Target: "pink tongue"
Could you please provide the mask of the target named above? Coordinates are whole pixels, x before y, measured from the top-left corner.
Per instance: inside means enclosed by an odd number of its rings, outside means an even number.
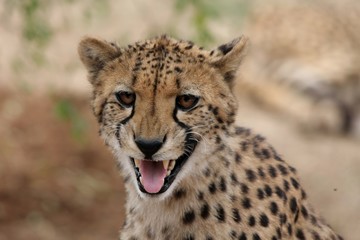
[[[142,178],[142,184],[147,192],[150,193],[158,193],[162,187],[164,183],[164,179],[166,176],[167,171],[164,169],[163,164],[160,160],[159,162],[142,160],[140,162],[140,171]]]

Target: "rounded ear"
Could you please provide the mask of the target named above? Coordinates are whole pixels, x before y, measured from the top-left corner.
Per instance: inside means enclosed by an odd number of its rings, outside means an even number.
[[[94,38],[86,37],[82,39],[78,46],[78,51],[80,58],[82,62],[85,66],[88,71],[90,76],[89,78],[90,82],[94,81],[98,72],[104,67],[106,63],[120,56],[121,56],[121,51],[119,47],[113,43],[111,43],[101,40]]]
[[[217,68],[224,77],[224,79],[231,87],[237,71],[246,52],[248,40],[248,37],[242,36],[228,43],[221,45],[216,49],[211,52],[213,52],[211,62],[212,65]]]

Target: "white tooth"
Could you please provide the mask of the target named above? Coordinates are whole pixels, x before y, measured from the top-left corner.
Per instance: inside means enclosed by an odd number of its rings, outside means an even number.
[[[168,169],[171,170],[174,168],[176,161],[174,160],[170,160],[169,166]]]
[[[139,168],[140,166],[140,160],[135,159],[134,162],[135,162],[135,166]]]
[[[164,160],[162,161],[164,169],[167,170],[169,165],[170,160],[169,162],[169,160]]]
[[[143,183],[141,175],[139,179],[141,183],[142,185]]]
[[[167,173],[166,177],[167,176],[169,176],[171,172],[171,170],[168,170]]]

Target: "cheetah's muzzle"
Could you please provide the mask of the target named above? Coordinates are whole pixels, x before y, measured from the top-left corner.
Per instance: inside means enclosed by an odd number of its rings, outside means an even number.
[[[169,188],[184,165],[195,149],[197,142],[190,137],[189,134],[186,140],[185,151],[178,159],[174,160],[170,160],[156,161],[144,159],[145,160],[132,159],[131,158],[136,175],[137,181],[140,191],[152,195],[164,193]]]

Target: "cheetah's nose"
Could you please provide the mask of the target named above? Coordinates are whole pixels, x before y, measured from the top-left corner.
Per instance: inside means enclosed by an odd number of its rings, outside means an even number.
[[[144,153],[145,157],[145,159],[151,159],[152,156],[160,149],[163,144],[163,141],[159,141],[158,139],[144,139],[138,138],[140,139],[135,139],[135,142],[139,149]]]

